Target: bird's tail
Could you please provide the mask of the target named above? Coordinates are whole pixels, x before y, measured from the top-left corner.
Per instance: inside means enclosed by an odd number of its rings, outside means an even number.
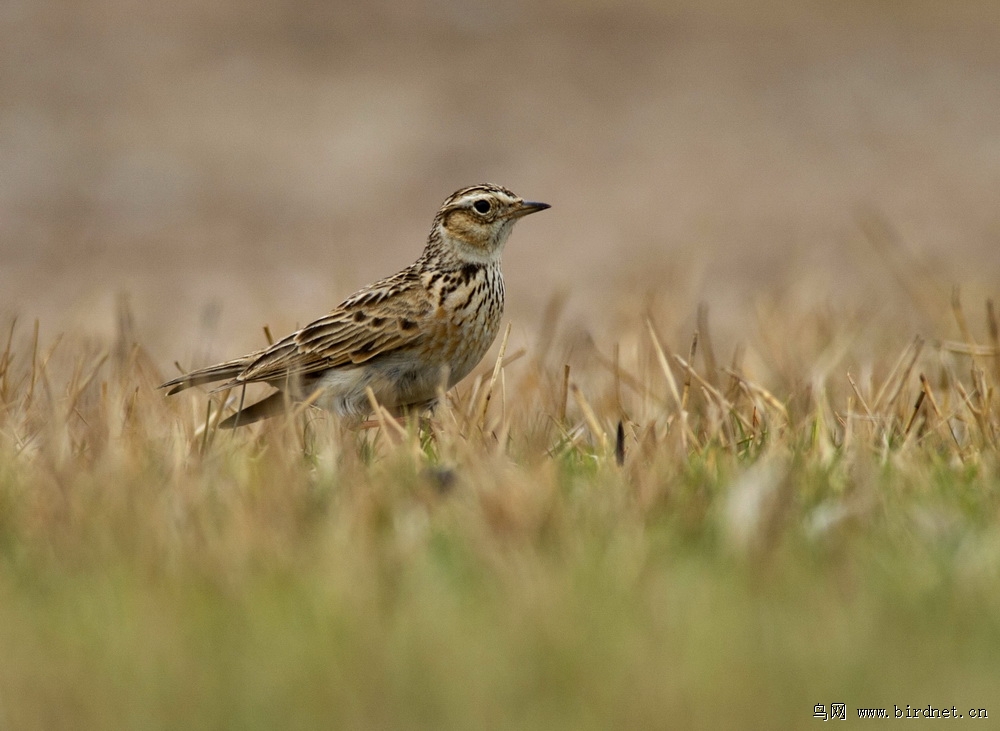
[[[220,422],[219,428],[226,429],[232,429],[238,426],[244,426],[282,413],[286,410],[287,398],[283,392],[278,391],[259,401],[244,408],[235,414]]]
[[[168,395],[174,394],[190,387],[218,381],[235,379],[259,354],[254,354],[193,371],[173,379],[163,384],[158,388],[169,388]]]

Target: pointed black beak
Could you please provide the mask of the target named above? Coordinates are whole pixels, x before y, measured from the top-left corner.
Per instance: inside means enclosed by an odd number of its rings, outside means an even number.
[[[518,218],[550,208],[551,206],[548,204],[540,202],[525,201],[521,203],[519,208],[511,214],[511,218]]]

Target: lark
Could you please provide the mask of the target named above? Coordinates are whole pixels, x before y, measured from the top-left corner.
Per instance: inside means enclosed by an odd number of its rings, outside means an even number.
[[[396,417],[433,407],[443,386],[450,388],[470,373],[485,355],[499,331],[505,300],[500,257],[517,219],[551,207],[545,203],[525,201],[503,186],[480,184],[458,190],[446,199],[434,218],[426,246],[418,259],[403,270],[361,289],[324,316],[263,349],[229,361],[187,373],[162,385],[172,394],[193,386],[223,381],[214,391],[229,390],[261,381],[279,390],[244,408],[220,423],[224,429],[249,424],[283,412],[288,402],[304,400],[327,409],[351,423],[359,423],[372,412],[369,389],[379,404]]]

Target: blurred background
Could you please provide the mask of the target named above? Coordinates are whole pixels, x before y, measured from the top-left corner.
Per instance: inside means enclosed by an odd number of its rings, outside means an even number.
[[[783,1],[507,2],[436,0],[415,3],[255,0],[156,4],[134,0],[3,0],[0,11],[0,316],[39,319],[47,336],[70,328],[100,336],[114,331],[117,296],[128,293],[141,338],[167,373],[172,362],[234,355],[263,344],[262,324],[278,335],[328,310],[360,286],[409,264],[418,254],[440,201],[460,186],[489,180],[554,207],[519,224],[505,254],[509,315],[519,339],[532,338],[552,297],[565,296],[565,321],[602,339],[649,307],[672,333],[691,332],[698,303],[708,303],[718,337],[732,341],[756,326],[759,308],[823,307],[901,316],[903,342],[921,325],[914,287],[946,309],[951,285],[996,294],[1000,267],[1000,3],[984,1]]]

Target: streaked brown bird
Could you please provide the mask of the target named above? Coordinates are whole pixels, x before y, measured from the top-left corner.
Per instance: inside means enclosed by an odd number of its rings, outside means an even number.
[[[378,402],[396,416],[433,407],[443,383],[448,389],[467,375],[484,356],[498,333],[506,296],[499,260],[515,222],[523,216],[549,208],[545,203],[527,202],[502,186],[483,184],[462,188],[447,198],[436,215],[424,252],[412,265],[357,292],[329,313],[264,349],[180,376],[162,385],[172,394],[195,385],[224,381],[215,391],[237,388],[258,381],[280,389],[221,422],[223,429],[248,424],[282,412],[287,401],[309,400],[356,424],[372,412],[367,390],[371,389]]]

